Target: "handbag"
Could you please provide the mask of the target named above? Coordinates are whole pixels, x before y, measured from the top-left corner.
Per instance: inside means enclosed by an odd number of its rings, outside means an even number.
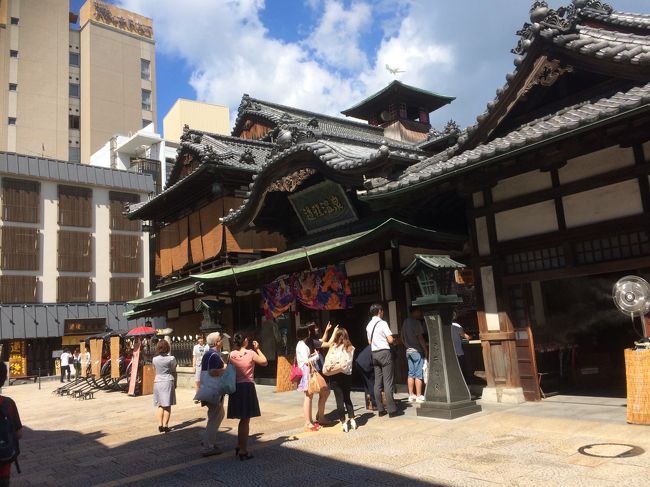
[[[308,394],[319,394],[327,390],[327,386],[326,382],[324,378],[314,367],[310,365],[310,377],[308,383]]]
[[[196,400],[213,404],[219,403],[224,395],[234,393],[236,389],[236,372],[233,364],[228,363],[222,376],[214,376],[210,375],[208,370],[202,370],[200,374],[200,386],[194,398]]]
[[[301,369],[297,365],[297,361],[295,357],[292,366],[291,365],[290,379],[291,382],[298,382],[302,379],[303,373]]]

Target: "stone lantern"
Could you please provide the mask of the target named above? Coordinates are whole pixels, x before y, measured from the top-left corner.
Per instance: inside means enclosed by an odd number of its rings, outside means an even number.
[[[481,411],[481,407],[472,400],[469,390],[462,374],[452,341],[452,318],[453,308],[462,302],[462,298],[455,294],[450,294],[455,271],[466,266],[445,255],[418,255],[402,272],[402,276],[417,285],[411,287],[419,291],[418,296],[412,301],[412,305],[421,308],[429,338],[429,364],[425,397],[425,402],[421,403],[417,411],[418,416],[434,417],[444,419],[452,419]]]
[[[222,330],[222,317],[224,302],[219,300],[211,299],[201,299],[196,310],[202,312],[203,318],[200,330],[207,335],[209,333]]]

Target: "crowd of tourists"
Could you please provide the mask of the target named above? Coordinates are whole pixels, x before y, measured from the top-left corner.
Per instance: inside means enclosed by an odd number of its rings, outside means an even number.
[[[347,330],[339,325],[334,326],[328,322],[321,333],[319,325],[313,322],[297,327],[295,357],[291,372],[291,380],[296,382],[298,391],[303,394],[304,431],[316,432],[327,426],[338,425],[345,434],[357,429],[358,425],[351,397],[353,369],[363,379],[367,409],[390,418],[403,414],[394,399],[394,345],[400,340],[405,349],[408,368],[408,402],[424,403],[424,380],[427,368],[428,352],[421,311],[411,307],[409,317],[405,318],[399,338],[384,319],[384,308],[379,304],[373,304],[369,310],[370,319],[366,326],[367,345],[356,355]],[[194,402],[207,408],[207,422],[203,437],[203,456],[219,455],[223,451],[217,444],[217,432],[224,417],[239,420],[235,457],[242,461],[254,458],[248,448],[249,425],[250,419],[261,415],[254,379],[256,366],[264,367],[276,359],[275,349],[267,359],[259,344],[246,334],[236,333],[232,338],[228,353],[222,350],[224,335],[214,331],[203,340],[202,336],[194,347],[192,361],[196,394]],[[154,403],[157,407],[158,430],[162,433],[168,432],[171,408],[176,402],[175,386],[176,360],[170,353],[168,341],[162,340],[157,343],[157,353],[153,360],[156,375],[154,383]],[[336,402],[336,421],[330,422],[325,414],[326,402],[332,391]],[[460,326],[454,323],[458,340],[454,339],[454,347],[466,335]],[[315,417],[312,410],[315,395],[317,404]],[[455,349],[461,361],[462,346]],[[224,397],[229,396],[227,410],[224,406]]]

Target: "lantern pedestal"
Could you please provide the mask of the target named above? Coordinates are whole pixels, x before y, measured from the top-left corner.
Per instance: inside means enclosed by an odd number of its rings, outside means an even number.
[[[417,416],[431,417],[443,419],[453,419],[481,411],[481,407],[471,400],[471,395],[463,377],[455,352],[452,340],[452,329],[451,325],[452,309],[450,305],[439,308],[422,311],[429,336],[429,364],[427,382],[425,394],[425,401],[418,406]]]
[[[417,416],[433,417],[443,419],[453,419],[481,411],[481,407],[473,401],[463,375],[454,349],[452,335],[452,320],[453,308],[462,302],[462,298],[452,292],[452,282],[456,270],[464,268],[464,264],[455,261],[447,255],[428,255],[416,254],[414,259],[402,272],[403,277],[410,280],[419,291],[419,295],[411,304],[421,309],[429,336],[429,364],[424,402],[420,404],[417,410]]]

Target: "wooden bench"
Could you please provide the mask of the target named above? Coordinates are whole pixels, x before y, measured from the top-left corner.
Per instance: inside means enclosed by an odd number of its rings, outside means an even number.
[[[27,375],[23,376],[14,376],[9,378],[9,385],[13,385],[16,381],[23,380],[31,380],[35,383],[36,383],[38,379],[38,375]]]

